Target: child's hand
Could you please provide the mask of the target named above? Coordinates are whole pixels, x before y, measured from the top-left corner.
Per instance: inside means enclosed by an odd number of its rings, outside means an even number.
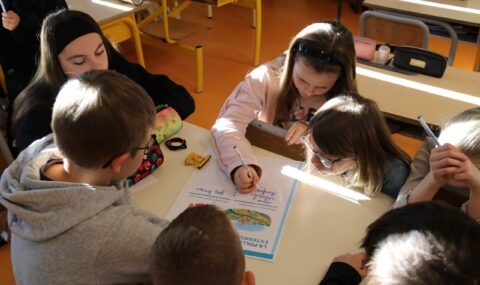
[[[238,190],[242,193],[249,193],[257,189],[257,185],[259,180],[259,177],[254,167],[249,166],[248,168],[251,171],[252,177],[249,177],[248,172],[244,167],[240,166],[235,171],[233,177],[234,184],[237,186]]]
[[[366,274],[365,265],[366,260],[365,259],[365,254],[366,253],[362,252],[361,253],[353,254],[346,254],[338,256],[334,258],[333,262],[342,262],[347,264],[354,268],[361,276],[363,280]]]
[[[450,144],[446,144],[439,147],[432,149],[430,157],[430,173],[434,183],[438,188],[444,186],[447,182],[451,182],[451,178],[453,174],[458,173],[459,169],[464,163],[468,158],[467,156],[462,153],[456,148]]]
[[[301,138],[304,134],[308,127],[304,122],[294,122],[288,131],[285,137],[285,142],[286,140],[287,145],[298,144],[302,143]]]
[[[4,28],[10,31],[11,31],[15,30],[18,25],[20,21],[20,17],[13,11],[9,10],[11,11],[9,11],[2,13],[2,23]]]
[[[448,183],[456,187],[467,187],[471,191],[478,193],[480,193],[480,172],[478,168],[474,165],[468,157],[463,161],[461,165],[453,175],[448,179]]]

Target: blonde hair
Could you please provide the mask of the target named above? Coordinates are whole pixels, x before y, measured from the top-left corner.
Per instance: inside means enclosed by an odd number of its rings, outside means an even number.
[[[351,33],[344,25],[337,21],[328,21],[321,23],[315,23],[306,27],[295,36],[290,43],[283,68],[280,77],[280,96],[278,100],[274,121],[274,124],[281,125],[288,121],[300,96],[294,85],[292,78],[294,63],[301,59],[307,65],[314,69],[318,73],[328,72],[333,73],[338,72],[340,75],[334,85],[325,95],[327,100],[342,92],[357,91],[357,87],[355,79],[356,59],[353,37]],[[300,45],[304,46],[308,49],[300,49]]]
[[[453,145],[470,158],[478,168],[480,165],[480,107],[469,109],[455,116],[447,121],[442,129],[438,140],[442,143],[449,143]]]
[[[96,70],[84,73],[75,79],[69,80],[61,89],[54,104],[51,124],[57,146],[66,157],[79,166],[92,169],[100,167],[108,160],[125,152],[135,153],[134,149],[142,145],[154,125],[155,119],[155,109],[153,101],[141,87],[127,77],[116,72],[107,70],[101,71]]]
[[[312,120],[307,131],[317,146],[327,155],[343,158],[350,158],[354,160],[357,168],[347,178],[347,183],[351,186],[361,188],[366,195],[374,195],[381,191],[383,184],[384,171],[390,157],[397,157],[408,164],[412,161],[407,154],[394,144],[390,137],[390,132],[382,115],[374,101],[362,97],[356,93],[346,93],[329,100],[320,108]]]

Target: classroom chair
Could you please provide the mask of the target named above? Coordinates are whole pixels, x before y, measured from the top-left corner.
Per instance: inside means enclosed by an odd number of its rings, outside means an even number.
[[[430,34],[428,26],[424,23],[434,24],[440,26],[448,32],[450,39],[450,47],[447,64],[452,65],[454,60],[458,41],[458,37],[456,33],[450,25],[441,21],[413,16],[395,13],[387,11],[364,11],[359,19],[360,36],[370,38],[390,44],[399,46],[406,45],[428,49],[428,41]],[[401,33],[397,31],[402,31]]]
[[[203,49],[202,45],[193,46],[181,43],[181,40],[191,36],[205,28],[198,24],[187,22],[174,17],[190,4],[190,1],[186,1],[174,8],[169,7],[167,4],[167,0],[151,0],[159,5],[152,11],[150,11],[149,15],[142,20],[140,20],[138,24],[141,34],[142,43],[148,44],[160,48],[165,47],[166,44],[179,49],[185,51],[194,55],[196,59],[196,92],[201,93],[203,90]],[[157,20],[158,16],[162,19]]]

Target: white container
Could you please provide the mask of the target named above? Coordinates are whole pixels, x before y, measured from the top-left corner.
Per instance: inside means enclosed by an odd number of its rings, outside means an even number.
[[[378,61],[382,63],[384,63],[388,61],[390,53],[390,49],[389,47],[385,45],[381,45],[378,49]]]

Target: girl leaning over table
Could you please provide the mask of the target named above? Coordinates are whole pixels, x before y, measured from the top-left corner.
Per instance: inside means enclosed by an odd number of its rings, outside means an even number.
[[[248,193],[254,190],[262,174],[262,170],[252,149],[245,135],[248,124],[255,119],[279,126],[288,130],[285,140],[287,144],[297,144],[302,143],[300,139],[306,129],[314,112],[329,99],[342,92],[349,91],[356,91],[355,72],[356,59],[352,34],[344,25],[334,20],[308,25],[293,38],[285,54],[260,66],[249,73],[245,78],[233,91],[224,104],[216,121],[211,130],[214,140],[219,165],[241,192]],[[242,161],[232,148],[236,145],[248,167],[241,167]]]
[[[351,92],[332,98],[322,106],[312,120],[304,138],[304,145],[307,150],[308,164],[309,168],[314,168],[324,175],[338,175],[342,177],[346,186],[358,189],[368,195],[373,196],[380,192],[388,195],[395,200],[410,171],[409,165],[411,158],[397,146],[391,139],[390,132],[386,124],[385,120],[376,103],[355,93]]]

